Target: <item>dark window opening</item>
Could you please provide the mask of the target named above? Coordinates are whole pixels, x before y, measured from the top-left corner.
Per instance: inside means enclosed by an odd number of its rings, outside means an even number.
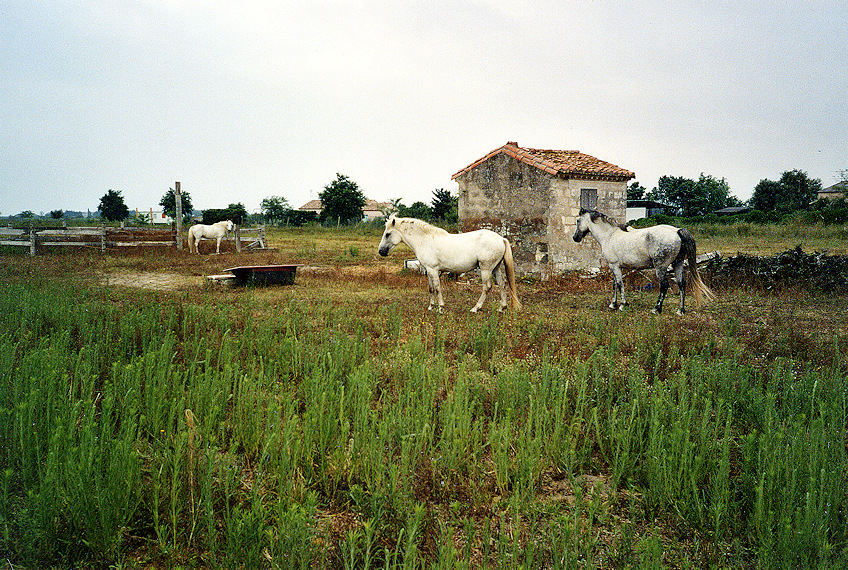
[[[589,210],[597,210],[597,197],[598,199],[597,189],[581,189],[581,193],[580,204],[581,208]]]

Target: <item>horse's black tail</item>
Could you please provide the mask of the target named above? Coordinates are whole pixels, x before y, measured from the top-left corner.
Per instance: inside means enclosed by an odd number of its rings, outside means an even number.
[[[696,243],[691,233],[684,228],[678,229],[678,234],[681,240],[681,256],[685,255],[687,261],[693,277],[693,294],[696,301],[700,306],[715,299],[715,295],[712,291],[703,281],[700,276],[698,269],[697,262]]]

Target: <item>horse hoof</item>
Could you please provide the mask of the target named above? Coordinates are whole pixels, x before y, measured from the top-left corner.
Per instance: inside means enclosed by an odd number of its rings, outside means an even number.
[[[655,308],[653,309],[652,309],[651,313],[655,315],[659,315],[661,312],[661,311]]]
[[[444,312],[444,308],[440,306],[438,309],[438,314],[443,314]]]
[[[680,310],[677,310],[676,313],[679,316],[683,316],[685,312]]]
[[[623,304],[618,307],[619,312],[620,311],[624,311],[625,307],[625,304]]]
[[[473,313],[477,313],[478,310],[477,307],[474,307],[470,309],[470,312]]]

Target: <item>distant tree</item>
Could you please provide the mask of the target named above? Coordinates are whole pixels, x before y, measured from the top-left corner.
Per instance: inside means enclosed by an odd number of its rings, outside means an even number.
[[[743,207],[744,203],[737,196],[729,195],[727,199],[724,207]]]
[[[705,175],[701,173],[698,181],[694,184],[692,194],[688,196],[683,205],[683,216],[692,216],[703,215],[726,207],[729,195],[729,186],[725,179],[717,179],[709,175]]]
[[[24,219],[30,219],[35,218],[35,214],[33,211],[29,210],[25,210],[20,213],[18,217]]]
[[[344,175],[337,173],[337,178],[325,187],[319,194],[322,205],[322,209],[319,218],[322,223],[326,221],[344,223],[356,223],[362,220],[366,197],[359,189],[357,184]]]
[[[101,217],[109,221],[121,221],[127,219],[129,215],[129,210],[120,191],[115,191],[111,189],[100,199],[99,209]]]
[[[284,224],[292,209],[286,198],[279,196],[271,196],[271,197],[263,199],[260,205],[263,219],[268,223],[279,225]]]
[[[318,222],[318,214],[314,211],[305,211],[297,209],[293,209],[289,211],[286,223],[291,226],[298,227],[311,223],[315,223]]]
[[[234,204],[230,203],[227,209],[228,214],[227,219],[232,220],[235,224],[240,225],[244,224],[248,217],[248,213],[245,207],[242,203],[236,203]]]
[[[633,181],[627,188],[627,200],[640,200],[644,198],[646,190],[638,181]]]
[[[684,204],[693,191],[695,183],[693,180],[682,177],[661,176],[658,182],[657,186],[649,192],[645,198],[682,209]]]
[[[758,210],[765,212],[775,209],[781,194],[781,187],[778,182],[766,179],[762,179],[755,187],[751,198],[749,204],[754,210]]]
[[[450,191],[443,189],[433,190],[433,199],[431,203],[432,220],[438,220],[452,222],[456,222],[457,216],[458,198],[451,195]]]
[[[401,205],[398,214],[403,217],[411,217],[426,220],[432,220],[433,216],[433,212],[430,206],[423,202],[417,201],[408,207]]]
[[[62,219],[64,216],[64,212],[60,209],[61,210],[56,210],[50,211],[49,215],[51,219],[56,219],[54,220]]]
[[[822,188],[820,179],[810,179],[806,172],[797,169],[783,173],[779,182],[783,186],[785,200],[789,205],[791,210],[806,209],[817,197]]]
[[[805,171],[795,170],[784,172],[779,181],[773,181],[766,179],[761,180],[755,188],[749,204],[752,208],[766,212],[776,210],[792,211],[807,208],[815,199],[821,188],[821,182],[817,179],[810,179]]]
[[[174,188],[169,188],[158,204],[163,207],[163,214],[173,219],[176,219],[176,194]],[[189,223],[192,216],[193,206],[189,193],[181,190],[181,203],[182,207],[183,223]]]
[[[702,173],[697,181],[682,177],[663,176],[658,181],[658,185],[650,192],[646,194],[646,198],[676,207],[680,210],[682,215],[687,217],[701,215],[726,207],[729,194],[729,186],[725,179],[718,179]]]

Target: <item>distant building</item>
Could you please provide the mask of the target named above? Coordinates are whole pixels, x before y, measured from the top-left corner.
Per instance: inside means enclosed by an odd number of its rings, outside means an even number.
[[[322,204],[320,200],[314,199],[301,206],[298,210],[308,212],[313,212],[319,216],[322,209]]]
[[[751,210],[751,207],[741,206],[733,206],[731,207],[726,207],[715,211],[712,213],[719,215],[719,216],[728,215],[744,214]]]
[[[650,200],[627,200],[626,205],[626,222],[653,216],[659,214],[673,214],[676,207]]]
[[[848,181],[841,181],[827,188],[820,190],[817,195],[817,199],[837,200],[835,199],[845,198],[848,191]]]
[[[366,199],[363,209],[363,221],[372,221],[372,220],[385,217],[384,211],[392,206],[387,202],[380,202],[370,199]],[[322,205],[321,201],[317,199],[313,199],[301,206],[298,210],[308,212],[314,212],[319,216],[322,209]]]
[[[142,209],[136,208],[134,211],[134,217],[138,218],[141,216],[147,216],[148,220],[148,223],[159,224],[169,224],[173,221],[170,217],[166,216],[161,209],[152,209],[154,208]]]

